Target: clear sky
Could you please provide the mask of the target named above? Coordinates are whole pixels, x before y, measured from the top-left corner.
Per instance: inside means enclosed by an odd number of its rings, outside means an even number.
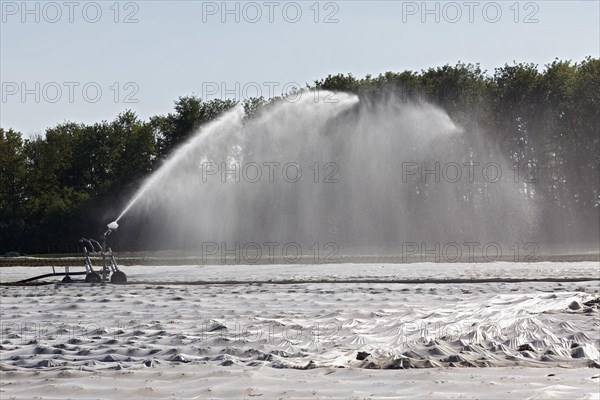
[[[66,121],[90,123],[113,119],[120,112],[130,108],[143,118],[172,111],[173,103],[179,96],[195,94],[207,99],[278,95],[296,84],[303,86],[330,74],[350,72],[359,77],[390,71],[419,70],[460,61],[480,64],[488,72],[513,60],[537,63],[541,68],[556,58],[580,61],[586,56],[600,57],[600,1],[458,1],[454,2],[390,1],[259,1],[255,2],[165,1],[81,1],[27,2],[2,0],[0,26],[0,127],[18,129],[27,136],[44,132],[45,128]]]

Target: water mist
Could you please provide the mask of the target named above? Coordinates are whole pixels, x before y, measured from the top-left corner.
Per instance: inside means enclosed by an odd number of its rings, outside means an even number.
[[[336,243],[342,252],[369,252],[382,249],[394,250],[406,242],[444,243],[485,242],[510,243],[527,241],[537,218],[534,208],[522,198],[522,186],[511,178],[511,164],[481,132],[467,132],[455,124],[444,111],[430,104],[405,102],[393,98],[372,103],[344,93],[304,92],[297,102],[283,100],[269,106],[253,118],[243,119],[241,107],[237,107],[192,135],[142,186],[116,221],[127,215],[145,225],[143,240],[154,240],[166,247],[198,251],[205,242],[225,243],[233,247],[235,243]]]

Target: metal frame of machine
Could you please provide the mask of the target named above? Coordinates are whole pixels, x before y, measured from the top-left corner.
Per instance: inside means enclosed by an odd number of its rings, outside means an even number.
[[[85,272],[71,272],[69,266],[65,266],[65,272],[56,272],[55,267],[51,267],[54,272],[37,276],[12,283],[13,284],[23,284],[48,277],[53,276],[64,276],[61,282],[66,284],[76,282],[70,277],[76,275],[85,275],[85,283],[106,283],[110,278],[110,282],[114,284],[123,284],[127,283],[127,277],[125,273],[119,269],[112,249],[108,247],[106,241],[111,232],[118,227],[116,221],[108,225],[108,230],[101,236],[101,242],[94,239],[81,238],[79,242],[84,244],[83,249]],[[102,262],[101,270],[95,272],[91,258],[100,258]]]

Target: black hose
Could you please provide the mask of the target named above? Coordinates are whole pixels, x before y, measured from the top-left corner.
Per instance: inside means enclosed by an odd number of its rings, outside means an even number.
[[[8,285],[20,284],[30,282],[35,280],[42,279],[47,277],[56,276],[78,275],[84,275],[88,273],[86,272],[72,272],[68,273],[64,272],[58,272],[54,273],[51,273],[45,274],[30,278],[14,282],[5,283]]]

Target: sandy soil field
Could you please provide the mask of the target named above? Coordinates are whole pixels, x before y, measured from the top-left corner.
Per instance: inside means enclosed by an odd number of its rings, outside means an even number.
[[[0,397],[51,399],[78,398],[423,398],[539,398],[598,399],[600,391],[600,270],[597,262],[497,263],[479,264],[366,264],[156,267],[152,266],[123,267],[131,282],[124,286],[80,283],[1,287]],[[0,269],[0,282],[5,283],[40,274],[40,268],[6,267]]]

